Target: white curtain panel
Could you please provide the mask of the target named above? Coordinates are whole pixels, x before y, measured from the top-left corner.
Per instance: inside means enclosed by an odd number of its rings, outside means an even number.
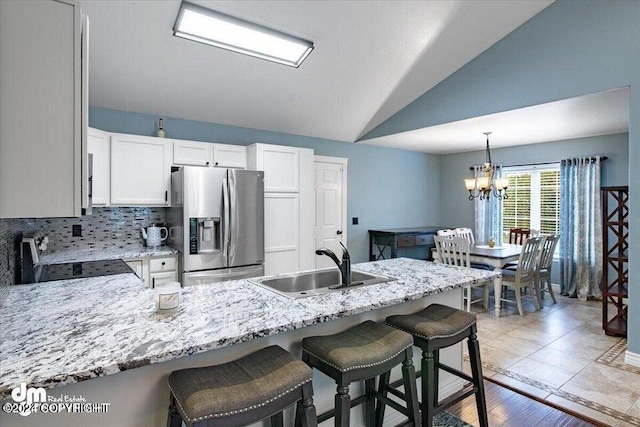
[[[502,200],[491,194],[488,199],[482,200],[479,198],[474,199],[475,223],[475,233],[476,241],[485,245],[492,236],[497,246],[502,246],[503,242],[502,223]],[[474,168],[474,176],[476,179],[484,175],[484,165],[476,165]],[[502,176],[501,166],[494,166],[494,178],[498,178]]]
[[[601,178],[600,157],[589,157],[563,160],[561,164],[560,181],[560,254],[561,294],[571,297],[576,297],[583,301],[589,299],[600,299],[602,295],[600,287],[603,267],[602,228],[602,220],[600,190]]]

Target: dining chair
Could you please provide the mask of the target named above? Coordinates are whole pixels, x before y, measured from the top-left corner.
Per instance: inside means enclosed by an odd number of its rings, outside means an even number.
[[[466,238],[469,242],[472,248],[475,243],[475,240],[472,228],[455,228],[456,236]],[[496,268],[490,264],[486,263],[478,262],[471,261],[470,266],[472,268],[484,270],[492,271]],[[487,293],[489,288],[486,288]]]
[[[544,298],[545,284],[554,304],[557,302],[551,284],[551,271],[553,264],[554,253],[560,237],[560,234],[547,236],[542,246],[538,264],[536,271],[536,280],[539,291],[540,299],[543,299]],[[542,301],[540,300],[540,305],[542,306]]]
[[[515,228],[511,228],[509,231],[509,243],[512,244],[523,245],[530,236],[531,234],[531,229]]]
[[[514,244],[523,245],[529,237],[535,237],[540,235],[540,231],[535,229],[527,229],[516,228],[510,229],[509,240],[509,244]],[[511,261],[507,263],[502,268],[505,269],[517,266],[518,262],[517,260],[515,261]]]
[[[471,243],[465,238],[454,236],[450,236],[434,236],[434,240],[439,261],[444,264],[470,268],[471,267],[470,258],[470,249]],[[483,288],[483,299],[472,300],[472,286],[469,285],[463,288],[463,302],[466,306],[466,311],[471,311],[471,303],[482,301],[485,309],[488,309],[489,289],[487,283],[482,283],[474,286]]]
[[[454,229],[440,229],[442,230],[437,230],[436,234],[439,236],[450,238],[453,237],[457,237],[456,230]]]
[[[514,288],[516,303],[520,316],[524,316],[524,312],[522,306],[522,290],[528,288],[529,296],[533,302],[536,310],[541,310],[540,297],[540,291],[537,285],[537,268],[542,247],[546,238],[547,237],[542,236],[538,237],[529,237],[523,246],[520,255],[517,266],[514,268],[502,270],[502,285]],[[501,301],[512,303],[514,302],[501,296]]]
[[[458,237],[466,238],[469,241],[471,245],[475,244],[475,240],[473,232],[471,228],[457,228],[456,227],[455,232]]]

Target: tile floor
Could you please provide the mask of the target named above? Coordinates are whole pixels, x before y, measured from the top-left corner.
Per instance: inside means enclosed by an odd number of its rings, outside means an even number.
[[[543,309],[536,312],[530,300],[524,303],[525,317],[519,316],[514,304],[503,305],[501,316],[496,318],[492,309],[488,311],[482,310],[481,305],[473,305],[478,317],[478,333],[485,376],[548,401],[582,414],[611,426],[640,426],[640,368],[624,364],[625,340],[604,335],[601,325],[601,301],[584,302],[559,296],[556,289],[557,304],[553,304],[550,298],[546,295]],[[489,304],[493,308],[493,298]]]

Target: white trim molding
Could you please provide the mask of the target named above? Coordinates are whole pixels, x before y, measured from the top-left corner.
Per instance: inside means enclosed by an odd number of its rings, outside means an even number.
[[[625,353],[625,360],[624,358],[625,363],[636,367],[640,367],[640,354],[636,353],[633,353],[628,350]]]

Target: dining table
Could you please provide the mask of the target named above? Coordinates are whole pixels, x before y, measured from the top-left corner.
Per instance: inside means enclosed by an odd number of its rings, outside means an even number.
[[[488,264],[494,267],[494,271],[501,272],[503,267],[506,263],[518,260],[522,249],[522,245],[505,243],[491,247],[484,243],[476,243],[470,247],[470,262]],[[494,287],[494,298],[495,302],[494,307],[495,316],[499,318],[501,309],[502,279],[501,275],[493,279]],[[434,247],[432,254],[434,261],[439,261],[439,257]]]

